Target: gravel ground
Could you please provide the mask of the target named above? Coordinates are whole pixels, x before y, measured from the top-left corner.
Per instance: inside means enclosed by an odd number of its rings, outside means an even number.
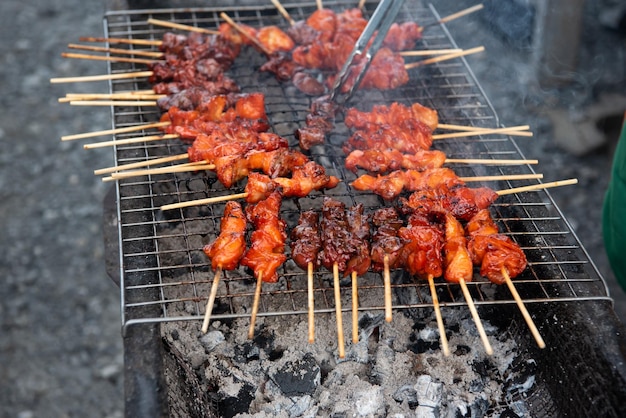
[[[60,142],[62,135],[110,128],[109,112],[58,104],[56,99],[68,92],[106,91],[105,84],[50,85],[49,78],[105,73],[102,63],[62,59],[59,53],[80,36],[102,34],[101,20],[107,5],[103,2],[85,2],[81,0],[3,0],[0,14],[2,109],[0,116],[0,139],[3,151],[0,155],[0,246],[0,274],[5,281],[0,289],[0,417],[114,417],[123,415],[123,372],[118,290],[105,273],[101,223],[102,200],[108,188],[93,174],[93,169],[113,164],[111,150],[82,150],[82,143]],[[512,47],[476,17],[449,25],[453,35],[464,48],[484,44],[488,53],[468,59],[505,125],[531,124],[536,138],[520,144],[527,157],[540,160],[539,172],[543,172],[547,181],[577,177],[581,184],[566,190],[555,190],[552,194],[612,289],[618,314],[626,319],[626,298],[615,282],[605,257],[600,234],[600,205],[608,178],[611,143],[578,157],[561,150],[549,112],[561,108],[580,115],[604,92],[626,91],[624,38],[600,26],[598,16],[612,1],[587,2],[585,17],[585,39],[577,81],[564,89],[537,88],[527,50]],[[442,15],[459,9],[459,3],[449,0],[439,4]]]

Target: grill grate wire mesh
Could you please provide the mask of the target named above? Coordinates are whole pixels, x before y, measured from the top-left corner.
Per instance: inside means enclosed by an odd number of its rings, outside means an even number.
[[[242,184],[226,191],[210,172],[153,175],[118,181],[117,185],[123,326],[148,322],[200,320],[203,316],[213,276],[202,247],[216,238],[224,204],[186,208],[164,212],[159,209],[164,204],[242,192]],[[519,243],[527,255],[529,266],[514,282],[525,303],[569,301],[610,300],[606,285],[576,236],[546,190],[502,196],[492,205],[492,213],[502,231]],[[393,91],[358,91],[348,104],[368,111],[372,104],[419,102],[437,110],[442,123],[489,127],[501,126],[499,119],[464,58],[410,70],[411,82]],[[237,21],[258,27],[273,24],[285,27],[286,22],[271,5],[225,9],[166,9],[108,12],[104,20],[105,37],[159,40],[168,29],[147,24],[147,19],[152,18],[214,29],[221,21],[219,13],[224,11]],[[296,92],[292,85],[278,83],[271,74],[257,71],[265,58],[251,49],[244,49],[229,72],[244,92],[263,91],[272,131],[288,139],[291,146],[298,146],[293,132],[303,124],[310,105],[310,98]],[[348,185],[356,176],[344,168],[341,144],[349,136],[345,126],[339,118],[326,145],[312,148],[311,157],[344,181],[337,188],[298,199],[285,199],[280,212],[291,229],[303,210],[320,209],[324,196],[330,196],[350,206],[362,202],[369,213],[386,203],[374,194],[355,192]],[[258,316],[306,314],[306,274],[290,260],[281,269],[278,284],[264,284]],[[434,148],[444,151],[449,158],[525,159],[511,136],[485,136],[435,141]],[[254,292],[254,278],[241,268],[223,273],[212,318],[221,319],[249,316]],[[428,26],[419,46],[424,49],[456,48],[455,42],[433,7],[407,3],[398,16],[398,21],[412,20]],[[126,164],[185,152],[185,146],[176,139],[115,146],[116,165]],[[392,277],[395,309],[433,308],[427,282],[414,282],[400,271],[394,271]],[[507,288],[489,283],[487,279],[477,276],[468,286],[477,305],[515,304]],[[383,310],[383,287],[381,274],[369,273],[359,279],[359,311]],[[113,107],[113,128],[119,128],[157,121],[161,113],[154,107]],[[321,269],[314,276],[316,313],[334,312],[332,273]],[[530,165],[510,166],[458,165],[452,167],[461,176],[535,173]],[[439,279],[436,285],[441,308],[466,305],[460,289]],[[110,92],[151,89],[146,79],[110,81]],[[283,4],[295,20],[303,19],[315,10],[315,4]],[[534,180],[487,182],[476,184],[498,190],[538,183]],[[115,73],[146,70],[142,64],[109,63],[109,71]],[[325,2],[325,7],[341,10],[353,6],[353,2]],[[342,291],[342,305],[346,311],[350,309],[350,289],[348,285]],[[115,135],[119,139],[155,134],[155,130]],[[152,50],[156,47],[129,45],[129,49]],[[376,6],[366,2],[370,14]]]

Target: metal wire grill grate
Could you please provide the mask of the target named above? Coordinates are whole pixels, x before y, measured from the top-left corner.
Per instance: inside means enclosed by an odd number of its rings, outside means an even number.
[[[224,204],[193,207],[164,212],[159,209],[163,204],[242,192],[242,184],[226,191],[210,172],[153,175],[118,181],[118,196],[123,326],[142,322],[196,320],[202,318],[213,275],[202,247],[216,238]],[[514,281],[525,303],[609,299],[603,280],[548,193],[540,191],[499,197],[492,207],[492,213],[502,231],[519,243],[527,255],[530,267]],[[499,127],[500,121],[464,59],[457,59],[409,71],[411,79],[408,85],[392,91],[359,91],[348,104],[367,111],[374,104],[419,102],[437,110],[442,123],[490,127]],[[220,22],[219,13],[225,11],[237,21],[257,27],[274,24],[285,27],[286,23],[272,6],[227,9],[179,9],[112,12],[104,16],[106,37],[159,40],[168,29],[147,24],[147,19],[152,18],[214,29]],[[243,50],[229,74],[245,92],[263,91],[272,131],[288,139],[291,146],[298,146],[293,132],[303,125],[310,106],[310,99],[288,84],[281,84],[270,74],[257,71],[264,61],[262,55],[250,48]],[[311,157],[344,181],[337,188],[303,198],[284,200],[280,213],[291,229],[302,211],[321,208],[323,196],[331,196],[348,204],[364,203],[367,213],[389,203],[372,194],[352,191],[350,183],[356,176],[344,168],[341,145],[349,133],[340,119],[325,145],[312,150]],[[305,273],[289,261],[280,270],[279,283],[264,285],[258,316],[305,314],[307,301]],[[524,159],[510,136],[486,136],[436,141],[434,147],[445,152],[449,158]],[[214,319],[248,316],[254,292],[254,279],[244,268],[224,273],[214,308]],[[437,24],[438,16],[435,9],[406,5],[397,21],[414,20],[428,26],[419,45],[424,49],[455,48],[456,44],[444,26]],[[396,270],[393,274],[394,309],[431,308],[432,304],[427,283],[415,281]],[[175,140],[116,146],[116,164],[124,164],[185,152],[185,145]],[[384,310],[382,278],[379,274],[369,273],[359,279],[359,310]],[[478,276],[468,285],[477,304],[509,304],[514,302],[507,289],[496,286]],[[161,113],[154,107],[116,108],[112,109],[115,128],[157,121]],[[332,273],[322,270],[315,273],[315,301],[317,313],[334,312]],[[461,176],[534,173],[530,166],[454,165],[454,169]],[[442,307],[466,305],[459,288],[439,280],[436,285]],[[146,79],[111,81],[111,92],[151,89]],[[303,19],[315,9],[315,4],[284,5],[294,19]],[[498,190],[535,183],[529,180],[488,182],[479,184]],[[111,63],[111,73],[145,70],[143,65]],[[353,2],[324,2],[325,6],[339,10],[353,6]],[[116,139],[155,134],[153,130],[138,133],[118,134]],[[350,290],[347,286],[341,295],[344,306],[349,306]],[[153,49],[134,45],[127,48]]]

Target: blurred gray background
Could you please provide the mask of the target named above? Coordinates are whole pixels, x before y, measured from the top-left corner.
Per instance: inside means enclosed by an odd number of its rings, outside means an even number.
[[[3,0],[0,6],[0,77],[2,109],[0,116],[0,243],[0,417],[123,417],[123,368],[118,289],[106,275],[101,221],[103,200],[108,188],[92,171],[114,163],[111,149],[83,150],[81,141],[60,142],[63,135],[111,128],[108,109],[73,107],[56,101],[68,92],[107,92],[105,83],[50,85],[49,78],[106,73],[103,62],[63,59],[59,55],[80,36],[101,36],[104,11],[127,6],[123,0],[96,1],[70,0]],[[487,53],[467,59],[505,125],[530,124],[536,137],[520,144],[527,158],[539,159],[538,172],[543,172],[547,181],[577,177],[581,184],[551,193],[609,284],[620,318],[626,318],[626,299],[610,271],[603,249],[600,227],[601,206],[620,120],[625,110],[626,74],[626,51],[624,34],[619,27],[623,1],[583,1],[576,69],[554,84],[544,83],[536,66],[538,6],[549,2],[511,0],[498,10],[490,0],[484,12],[449,24],[450,31],[462,48],[484,45]],[[216,2],[169,1],[130,1],[130,7],[212,5]],[[476,2],[436,1],[437,8],[444,16]]]

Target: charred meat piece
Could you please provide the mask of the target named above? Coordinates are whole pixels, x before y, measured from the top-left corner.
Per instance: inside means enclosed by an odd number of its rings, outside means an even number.
[[[391,207],[386,207],[375,211],[372,218],[372,223],[377,227],[372,238],[371,251],[372,267],[374,271],[382,271],[384,266],[384,257],[388,257],[389,268],[393,269],[403,267],[405,262],[404,261],[402,251],[405,244],[405,240],[399,236],[399,230],[403,227],[403,222],[395,208]]]
[[[278,216],[282,198],[279,192],[273,191],[267,198],[247,207],[246,212],[248,221],[253,224],[255,229],[251,235],[251,245],[242,257],[241,264],[252,269],[257,280],[261,275],[262,281],[274,283],[278,280],[277,270],[285,261],[284,249],[286,238],[286,226],[284,221]]]
[[[318,255],[321,249],[322,243],[319,225],[319,216],[317,212],[313,211],[306,211],[301,214],[297,226],[291,231],[291,257],[298,266],[304,270],[307,270],[310,263],[316,268],[319,267],[319,262]]]
[[[236,268],[246,248],[245,237],[246,223],[246,219],[241,206],[238,202],[231,201],[226,204],[220,227],[220,234],[214,242],[204,247],[203,250],[211,260],[213,270],[220,268],[226,270],[232,270]]]
[[[352,238],[356,243],[356,250],[354,255],[348,260],[344,274],[347,275],[354,272],[358,275],[362,275],[366,273],[371,265],[370,246],[370,225],[368,217],[364,213],[364,205],[360,203],[347,210],[347,219],[350,226],[350,231]]]
[[[496,284],[502,284],[505,280],[502,270],[504,269],[508,273],[509,277],[513,278],[520,274],[527,266],[527,260],[523,251],[510,237],[500,234],[496,225],[492,218],[488,209],[482,209],[470,219],[465,228],[466,232],[469,237],[468,247],[474,264],[480,266],[480,274],[486,277],[492,282]]]
[[[444,231],[440,223],[430,217],[425,216],[419,213],[414,213],[409,218],[407,226],[399,229],[399,235],[406,243],[402,251],[406,270],[411,274],[420,278],[426,279],[430,276],[435,277],[440,277],[443,273],[443,261],[442,252],[444,244]]]
[[[320,263],[331,272],[335,263],[338,267],[339,272],[345,272],[348,262],[358,250],[358,243],[351,232],[348,220],[346,216],[345,206],[342,202],[326,197],[323,202],[321,225],[322,249],[319,254]]]

